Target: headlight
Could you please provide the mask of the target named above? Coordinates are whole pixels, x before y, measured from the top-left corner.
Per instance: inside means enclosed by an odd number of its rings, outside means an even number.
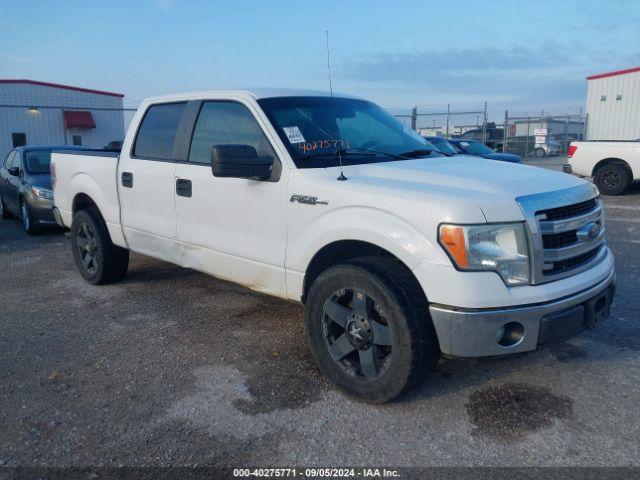
[[[529,262],[526,236],[523,223],[516,224],[503,224],[462,226],[445,224],[440,226],[439,233],[439,239],[440,243],[459,269],[475,271],[496,271],[508,286],[529,284]]]
[[[33,186],[31,188],[32,193],[37,197],[45,199],[53,200],[53,193],[51,190],[39,187]]]

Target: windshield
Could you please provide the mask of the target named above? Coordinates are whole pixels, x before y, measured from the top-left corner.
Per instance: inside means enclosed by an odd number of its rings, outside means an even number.
[[[475,155],[495,153],[490,148],[483,144],[479,142],[467,142],[463,141],[458,143],[458,146],[466,153]]]
[[[39,174],[50,174],[51,151],[40,150],[42,151],[29,151],[25,153],[25,168],[28,173],[36,175]]]
[[[440,153],[451,154],[455,154],[459,153],[453,147],[446,139],[442,138],[431,138],[427,140],[434,145]]]
[[[259,100],[259,103],[287,148],[298,168],[313,168],[337,166],[340,162],[338,151],[344,165],[388,161],[429,156],[441,156],[434,147],[414,131],[404,125],[377,105],[367,101],[354,99],[329,97],[279,97]]]

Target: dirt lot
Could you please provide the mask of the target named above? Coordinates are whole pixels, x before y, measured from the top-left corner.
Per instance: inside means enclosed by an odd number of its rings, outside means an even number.
[[[75,270],[67,240],[59,232],[27,238],[15,220],[0,222],[0,465],[56,465],[61,466],[138,465],[366,465],[414,466],[441,465],[640,465],[640,290],[637,283],[640,266],[640,188],[626,196],[606,199],[608,239],[616,255],[618,290],[611,318],[596,329],[552,349],[510,358],[479,360],[444,360],[430,380],[399,403],[374,407],[351,401],[328,385],[311,361],[305,341],[301,306],[270,298],[201,274],[134,254],[127,279],[115,285],[96,287],[86,284]]]

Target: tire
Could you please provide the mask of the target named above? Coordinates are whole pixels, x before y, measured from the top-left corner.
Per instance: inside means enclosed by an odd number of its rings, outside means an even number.
[[[310,349],[321,370],[335,385],[351,396],[368,403],[384,403],[392,400],[425,378],[436,366],[440,354],[436,333],[428,312],[426,298],[413,278],[396,261],[382,258],[366,258],[332,267],[320,274],[310,288],[305,305],[305,316]]]
[[[7,210],[1,195],[0,196],[0,218],[5,219],[13,218],[12,217],[11,213]]]
[[[33,220],[31,212],[27,203],[21,200],[20,205],[21,222],[24,230],[28,235],[35,235],[40,232],[40,228]]]
[[[631,182],[631,175],[625,166],[617,163],[609,163],[597,169],[594,180],[601,194],[606,195],[619,195],[625,192],[628,188]]]
[[[129,260],[129,251],[113,244],[110,238],[106,225],[99,212],[95,209],[88,209],[76,212],[73,218],[70,236],[73,256],[78,269],[87,282],[95,285],[112,283],[122,278],[127,272]]]
[[[542,158],[544,157],[546,152],[545,151],[543,148],[539,147],[534,150],[534,154],[536,158]]]

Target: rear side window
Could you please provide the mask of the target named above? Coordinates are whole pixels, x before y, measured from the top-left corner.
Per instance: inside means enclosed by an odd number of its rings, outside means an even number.
[[[134,156],[139,157],[155,159],[172,159],[173,146],[180,120],[186,104],[186,102],[154,105],[147,110],[137,134],[134,149]]]
[[[275,153],[255,118],[245,106],[234,102],[220,101],[205,102],[202,107],[194,130],[189,157],[190,162],[209,164],[211,157],[211,149],[212,145],[231,144],[238,144],[249,145],[255,148],[258,156],[267,156],[276,157]]]

